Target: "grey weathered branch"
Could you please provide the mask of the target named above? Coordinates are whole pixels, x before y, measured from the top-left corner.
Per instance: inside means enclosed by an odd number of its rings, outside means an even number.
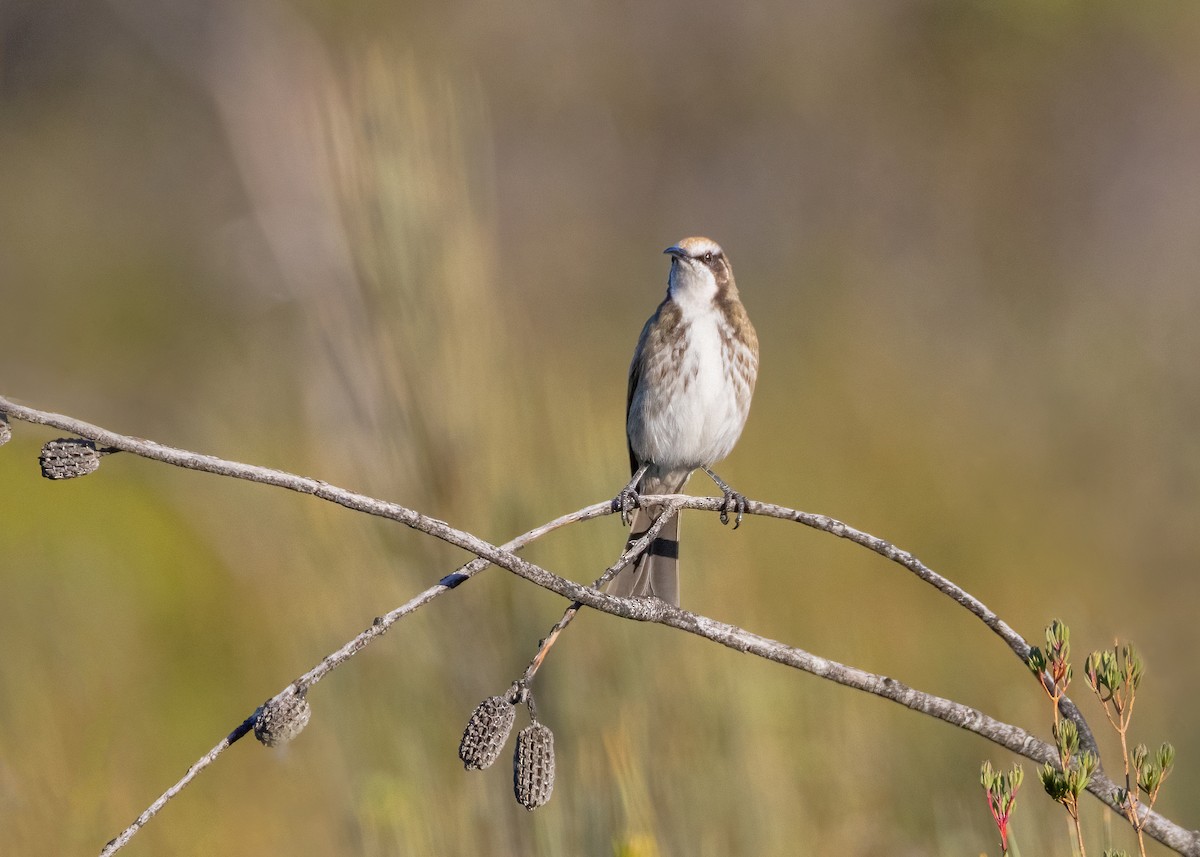
[[[841,664],[736,627],[655,600],[620,598],[563,578],[512,553],[538,536],[571,522],[589,520],[612,512],[610,502],[596,504],[564,516],[499,547],[404,506],[359,494],[307,477],[203,455],[120,434],[68,417],[24,407],[0,396],[0,413],[28,422],[55,427],[103,445],[181,467],[287,488],[359,511],[393,520],[474,553],[476,558],[412,600],[384,616],[278,694],[275,699],[306,691],[329,671],[350,658],[402,618],[493,564],[581,605],[628,619],[657,623],[683,630],[736,650],[768,659],[881,697],[975,733],[1026,758],[1043,763],[1057,761],[1055,748],[1018,727],[1003,723],[965,705],[914,689],[893,679]],[[800,523],[859,544],[906,568],[975,615],[1024,661],[1031,649],[1024,639],[977,599],[892,544],[829,517],[750,500],[746,512]],[[257,711],[189,769],[188,773],[103,850],[102,855],[112,855],[195,776],[252,727]],[[1200,832],[1189,830],[1155,812],[1146,811],[1145,832],[1182,855],[1200,857]],[[648,503],[671,503],[679,508],[719,511],[724,499],[666,495],[641,498]],[[1113,796],[1117,784],[1099,771],[1087,789],[1114,811],[1121,811]],[[623,555],[614,568],[627,563],[646,546],[640,542]],[[1064,712],[1086,729],[1086,722],[1072,705]]]

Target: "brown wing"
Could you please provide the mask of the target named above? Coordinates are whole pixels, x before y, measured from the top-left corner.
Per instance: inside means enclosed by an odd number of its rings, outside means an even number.
[[[630,459],[631,475],[637,471],[640,465],[634,454],[629,440],[628,423],[631,405],[644,368],[644,350],[650,331],[658,316],[658,309],[655,314],[648,319],[641,332],[629,370],[627,392],[626,423],[627,447]]]

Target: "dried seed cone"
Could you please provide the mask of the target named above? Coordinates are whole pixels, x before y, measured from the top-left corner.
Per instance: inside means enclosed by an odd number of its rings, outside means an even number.
[[[11,429],[5,414],[0,414],[0,445],[3,445],[11,439]]]
[[[311,718],[311,709],[304,695],[299,692],[281,699],[268,701],[260,711],[254,725],[254,733],[257,740],[267,747],[279,746],[289,742],[299,735]]]
[[[531,811],[545,804],[549,799],[553,790],[555,774],[555,763],[552,731],[535,720],[531,725],[522,730],[518,735],[514,760],[514,791],[518,803]]]
[[[61,438],[47,442],[43,447],[39,459],[42,474],[45,478],[55,480],[68,479],[86,475],[96,471],[100,464],[100,454],[97,450],[94,442],[77,438]]]
[[[459,750],[459,756],[468,770],[481,770],[490,767],[500,755],[511,731],[515,716],[515,707],[503,696],[492,696],[482,701],[475,709],[464,731]]]

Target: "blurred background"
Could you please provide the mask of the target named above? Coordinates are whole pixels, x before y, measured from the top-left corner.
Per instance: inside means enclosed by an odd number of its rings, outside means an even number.
[[[628,476],[623,426],[626,370],[640,327],[665,290],[668,244],[705,233],[726,247],[763,346],[757,396],[742,443],[719,472],[748,496],[834,516],[902,546],[976,595],[1034,643],[1054,616],[1071,625],[1079,678],[1073,692],[1099,732],[1104,719],[1081,682],[1086,652],[1133,639],[1148,663],[1131,738],[1180,750],[1158,808],[1184,825],[1200,827],[1200,731],[1196,726],[1200,525],[1200,5],[1089,0],[701,3],[330,2],[326,0],[3,0],[0,16],[0,395],[167,444],[289,470],[402,503],[499,542],[554,516],[613,496]],[[238,744],[134,839],[126,854],[971,855],[999,851],[978,778],[980,761],[1013,762],[988,742],[880,700],[668,631],[586,613],[565,636],[538,679],[539,714],[557,735],[558,783],[551,804],[530,815],[512,800],[509,765],[466,774],[455,756],[462,727],[476,702],[509,686],[563,606],[556,598],[493,569],[400,625],[313,690],[314,723],[284,751]],[[56,485],[37,476],[39,446],[62,433],[17,423],[0,459],[0,821],[7,854],[93,854],[263,700],[371,622],[468,558],[419,534],[302,496],[116,456],[91,478]],[[824,534],[753,518],[735,534],[695,512],[684,521],[684,606],[971,705],[1048,737],[1049,706],[1012,654],[977,622],[896,565]],[[612,517],[554,534],[527,555],[576,580],[590,580],[617,555],[626,533]],[[1013,835],[1025,854],[1069,855],[1066,820],[1027,764]],[[1090,849],[1134,846],[1120,822],[1090,798],[1083,809]]]

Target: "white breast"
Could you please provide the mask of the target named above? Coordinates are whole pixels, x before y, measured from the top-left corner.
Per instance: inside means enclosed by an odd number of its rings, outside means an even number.
[[[730,370],[739,352],[752,366],[755,361],[746,348],[729,337],[724,317],[709,305],[705,312],[685,311],[688,329],[684,347],[671,354],[646,355],[641,379],[630,407],[628,428],[631,447],[639,460],[651,462],[661,470],[694,469],[713,465],[729,454],[742,431],[750,403],[750,385]]]

